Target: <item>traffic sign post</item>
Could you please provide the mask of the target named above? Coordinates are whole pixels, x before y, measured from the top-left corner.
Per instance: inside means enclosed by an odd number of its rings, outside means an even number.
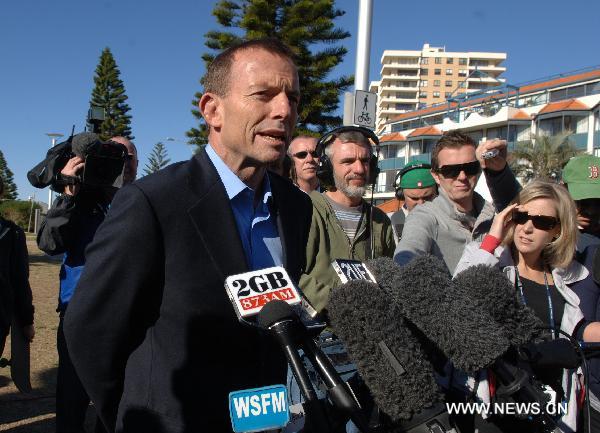
[[[374,129],[375,128],[376,106],[377,93],[369,92],[360,90],[356,90],[355,94],[354,109],[354,124]]]

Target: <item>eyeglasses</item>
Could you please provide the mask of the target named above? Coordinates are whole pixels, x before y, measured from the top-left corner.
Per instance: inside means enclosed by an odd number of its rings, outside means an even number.
[[[316,158],[320,157],[319,156],[318,152],[314,151],[309,151],[311,152],[305,151],[301,151],[294,154],[293,155],[293,156],[299,159],[304,159],[308,156],[309,152],[311,156],[316,159]]]
[[[456,164],[446,165],[439,167],[436,171],[446,178],[457,178],[463,170],[467,176],[473,176],[479,174],[481,167],[479,161],[473,161],[468,163],[460,164]]]
[[[559,223],[559,219],[555,217],[551,216],[541,215],[530,215],[526,212],[517,211],[515,210],[512,214],[512,220],[517,224],[523,225],[529,220],[531,220],[534,227],[540,230],[548,231],[552,229]]]

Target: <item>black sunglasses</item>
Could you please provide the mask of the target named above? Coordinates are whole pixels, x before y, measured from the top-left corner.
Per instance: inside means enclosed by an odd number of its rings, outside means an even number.
[[[311,152],[305,151],[301,151],[294,154],[292,155],[295,157],[301,159],[305,159],[309,153],[315,159],[319,157],[319,155],[317,151],[309,151]]]
[[[526,212],[523,212],[515,210],[512,214],[512,220],[517,224],[523,225],[529,220],[531,220],[534,227],[540,230],[548,231],[554,228],[559,222],[558,218],[552,216],[540,215],[530,215]]]
[[[467,176],[472,176],[476,175],[480,173],[481,167],[479,161],[473,161],[468,163],[460,164],[456,164],[446,165],[439,167],[436,171],[446,178],[457,178],[463,170]]]

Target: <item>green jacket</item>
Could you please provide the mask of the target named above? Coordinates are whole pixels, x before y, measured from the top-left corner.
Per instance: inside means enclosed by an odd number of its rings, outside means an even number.
[[[313,205],[312,221],[308,239],[306,263],[306,269],[299,282],[300,287],[304,294],[315,309],[320,312],[326,307],[331,289],[341,283],[331,264],[334,259],[350,259],[364,261],[371,259],[368,223],[371,208],[369,204],[363,203],[364,214],[359,224],[357,234],[352,242],[348,238],[335,215],[334,211],[325,197],[320,193],[314,190],[310,195]],[[393,232],[389,218],[379,208],[373,208],[374,258],[384,256],[393,257],[395,245]]]

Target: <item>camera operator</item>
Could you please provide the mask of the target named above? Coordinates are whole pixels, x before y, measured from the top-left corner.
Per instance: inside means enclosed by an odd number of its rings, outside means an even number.
[[[93,186],[78,182],[86,163],[83,156],[77,155],[69,159],[60,173],[63,179],[70,179],[73,183],[65,185],[63,194],[58,197],[42,224],[37,240],[39,248],[50,255],[64,254],[60,275],[59,301],[57,311],[60,316],[57,338],[57,347],[59,358],[56,397],[56,424],[58,433],[82,432],[85,418],[85,412],[90,400],[75,371],[70,359],[63,332],[63,322],[65,313],[85,264],[85,249],[92,240],[96,231],[104,219],[117,188],[113,187]],[[135,180],[137,170],[137,151],[133,143],[125,137],[112,137],[109,142],[119,143],[127,149],[123,171],[123,185]],[[100,421],[95,429],[102,431]]]

